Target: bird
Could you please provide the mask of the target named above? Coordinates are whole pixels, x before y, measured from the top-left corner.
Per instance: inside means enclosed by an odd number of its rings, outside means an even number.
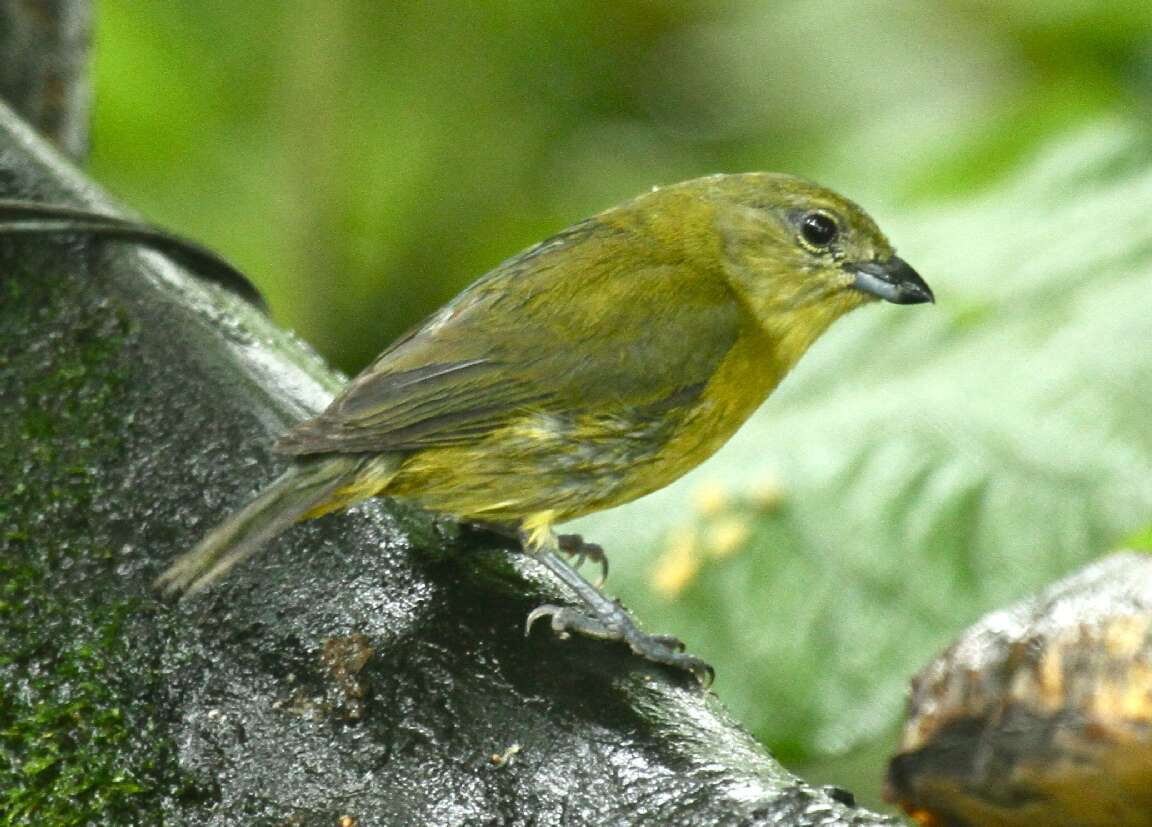
[[[557,524],[632,501],[672,482],[713,454],[765,400],[818,337],[847,312],[877,299],[901,305],[934,302],[933,292],[861,207],[828,188],[784,173],[752,172],[711,175],[653,189],[575,224],[502,262],[384,350],[317,415],[290,428],[272,448],[288,462],[284,472],[175,561],[155,582],[164,595],[188,595],[201,591],[291,526],[377,496],[389,497],[508,535],[572,592],[580,606],[545,604],[529,614],[526,626],[547,617],[554,632],[622,641],[649,661],[690,671],[707,684],[713,670],[673,636],[646,633],[624,608],[577,572],[562,556],[599,553],[600,546],[556,533]]]

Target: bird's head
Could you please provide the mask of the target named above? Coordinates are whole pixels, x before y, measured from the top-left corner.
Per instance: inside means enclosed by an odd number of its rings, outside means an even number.
[[[692,215],[694,226],[681,226],[682,239],[694,249],[709,247],[707,258],[721,262],[729,285],[763,327],[795,348],[797,356],[834,321],[857,306],[880,299],[900,305],[935,301],[931,290],[919,275],[899,256],[873,220],[855,203],[826,188],[793,176],[773,173],[746,173],[703,177],[652,192],[653,201],[668,199],[676,208],[655,211],[660,216]]]

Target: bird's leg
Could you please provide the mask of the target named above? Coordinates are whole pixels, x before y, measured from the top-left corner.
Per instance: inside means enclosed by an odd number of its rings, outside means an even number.
[[[574,633],[588,637],[623,641],[637,654],[651,661],[691,671],[704,687],[711,684],[714,674],[712,667],[699,658],[685,653],[683,643],[673,636],[644,633],[619,602],[605,596],[556,553],[558,546],[557,538],[549,532],[548,540],[542,544],[533,544],[527,536],[521,535],[525,550],[575,594],[584,605],[586,611],[551,604],[538,607],[529,614],[526,621],[526,634],[538,619],[549,616],[552,629],[562,638]]]
[[[579,569],[587,559],[601,567],[600,579],[594,584],[598,589],[606,581],[609,571],[609,563],[603,549],[599,544],[586,542],[580,534],[561,534],[556,536],[556,546],[559,551],[574,558],[574,566]],[[513,542],[512,548],[520,548],[522,544],[518,530],[514,527],[504,524],[473,521],[465,524],[475,530],[488,533]]]

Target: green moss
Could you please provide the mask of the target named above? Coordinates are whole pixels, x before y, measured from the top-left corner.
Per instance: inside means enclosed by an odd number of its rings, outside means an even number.
[[[157,811],[162,796],[179,789],[180,781],[168,772],[170,747],[153,731],[147,706],[129,702],[148,692],[148,681],[140,682],[132,631],[142,616],[138,601],[109,593],[105,599],[78,601],[76,567],[90,578],[92,592],[99,593],[101,578],[115,577],[116,556],[107,539],[90,528],[101,474],[121,459],[123,405],[113,404],[127,389],[126,353],[134,335],[124,315],[84,294],[68,278],[34,284],[6,281],[0,319],[0,398],[7,400],[0,428],[0,478],[5,484],[0,504],[0,825],[53,825],[139,822],[143,814]]]
[[[76,635],[62,643],[35,633],[36,627],[24,624],[5,632],[0,661],[7,675],[6,686],[15,690],[0,713],[0,807],[4,824],[35,823],[57,825],[83,824],[139,812],[133,799],[149,790],[154,763],[129,754],[131,723],[117,703],[117,689],[109,684],[106,663],[113,653],[118,625],[129,606],[112,606],[99,628],[71,626]],[[4,620],[17,612],[20,603],[7,603]],[[50,621],[49,630],[63,631],[57,623]],[[50,672],[40,672],[48,664]]]

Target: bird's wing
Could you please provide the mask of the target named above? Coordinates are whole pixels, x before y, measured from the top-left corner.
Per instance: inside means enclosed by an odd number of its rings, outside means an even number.
[[[325,412],[288,432],[275,447],[288,454],[404,451],[473,441],[525,414],[535,412],[626,412],[700,392],[740,332],[740,311],[719,278],[704,275],[684,263],[632,264],[645,259],[625,240],[601,233],[590,238],[553,239],[502,265],[385,352],[345,388]],[[555,269],[566,249],[565,270]]]

